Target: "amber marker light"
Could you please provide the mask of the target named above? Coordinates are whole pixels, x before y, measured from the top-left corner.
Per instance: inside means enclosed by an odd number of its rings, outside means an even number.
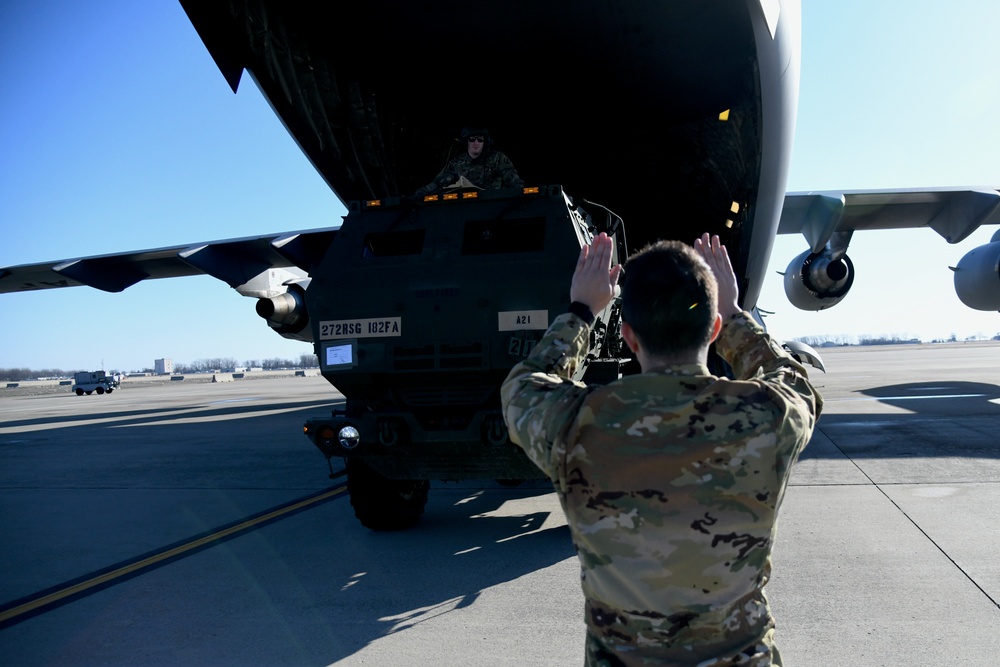
[[[366,207],[370,208],[374,207],[378,207],[382,204],[381,200],[370,200],[366,201]]]
[[[438,195],[427,195],[423,197],[423,201],[426,202],[431,202],[440,200]]]
[[[739,213],[740,209],[740,205],[738,202],[734,201],[731,206],[731,212],[735,214]]]
[[[523,190],[523,194],[537,194],[539,193],[539,189],[536,185],[531,187],[524,187]]]
[[[447,201],[448,200],[457,200],[458,198],[458,194],[456,193],[448,193],[443,196],[443,199]]]
[[[476,191],[468,191],[470,192],[466,192],[462,193],[462,198],[465,199],[471,199],[478,198],[478,192]]]
[[[317,437],[324,445],[331,445],[334,441],[335,433],[332,427],[328,425],[323,425],[317,433]]]
[[[728,109],[719,114],[719,120],[725,122],[729,120],[730,110]]]

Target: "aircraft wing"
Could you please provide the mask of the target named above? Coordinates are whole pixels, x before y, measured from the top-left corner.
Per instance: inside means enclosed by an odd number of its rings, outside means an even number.
[[[792,260],[784,274],[785,292],[792,304],[803,310],[819,310],[832,307],[846,296],[854,281],[854,268],[847,252],[853,233],[858,230],[930,227],[951,244],[959,243],[981,226],[1000,224],[1000,190],[990,187],[958,188],[812,192],[786,194],[778,226],[778,234],[802,233],[810,248]],[[1000,292],[997,288],[998,267],[1000,263],[1000,230],[989,243],[971,250],[953,268],[956,293],[964,304],[977,310],[990,311],[1000,310]]]
[[[820,253],[833,238],[835,247],[845,248],[852,232],[860,230],[931,227],[950,243],[959,243],[982,225],[1000,224],[1000,191],[995,188],[984,187],[975,189],[963,188],[835,191],[798,192],[786,194],[778,228],[778,234],[803,233],[813,253]]]
[[[307,278],[310,271],[323,257],[338,228],[319,229],[138,251],[77,258],[0,268],[0,293],[8,293],[85,285],[109,292],[119,292],[142,280],[206,274],[224,281],[244,296],[270,298],[286,291],[287,285]]]

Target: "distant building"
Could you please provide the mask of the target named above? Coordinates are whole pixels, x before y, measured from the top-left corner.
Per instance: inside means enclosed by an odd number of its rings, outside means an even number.
[[[173,373],[174,369],[172,359],[166,358],[163,358],[154,360],[154,370],[157,375],[168,375]]]

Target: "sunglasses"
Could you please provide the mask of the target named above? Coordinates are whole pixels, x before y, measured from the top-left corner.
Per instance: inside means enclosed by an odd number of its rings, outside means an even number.
[[[466,139],[470,143],[483,143],[484,141],[484,137],[482,136],[471,136]]]

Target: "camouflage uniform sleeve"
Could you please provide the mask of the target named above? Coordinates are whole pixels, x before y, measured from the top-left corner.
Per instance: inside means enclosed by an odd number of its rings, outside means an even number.
[[[416,190],[415,195],[421,197],[439,192],[456,181],[461,174],[461,162],[459,158],[453,158],[439,173],[432,182]]]
[[[822,398],[809,381],[806,369],[789,354],[745,311],[724,323],[717,345],[718,352],[731,365],[737,380],[759,379],[802,411],[811,431],[822,410]]]
[[[523,187],[523,181],[517,172],[511,160],[504,154],[498,152],[498,159],[497,168],[500,176],[502,187]]]
[[[419,197],[424,197],[436,191],[437,189],[436,181],[435,181],[421,187],[416,190],[414,194]]]
[[[416,190],[414,195],[422,197],[438,192],[443,188],[443,184],[438,181],[445,181],[445,177],[448,172],[447,168],[438,174],[432,182]],[[455,180],[453,179],[447,182],[452,182]]]
[[[528,358],[514,366],[501,388],[502,407],[511,440],[524,449],[529,458],[553,481],[558,481],[560,463],[564,457],[565,437],[588,392],[586,385],[571,380],[589,350],[590,329],[585,321],[575,314],[565,313],[556,318]]]

